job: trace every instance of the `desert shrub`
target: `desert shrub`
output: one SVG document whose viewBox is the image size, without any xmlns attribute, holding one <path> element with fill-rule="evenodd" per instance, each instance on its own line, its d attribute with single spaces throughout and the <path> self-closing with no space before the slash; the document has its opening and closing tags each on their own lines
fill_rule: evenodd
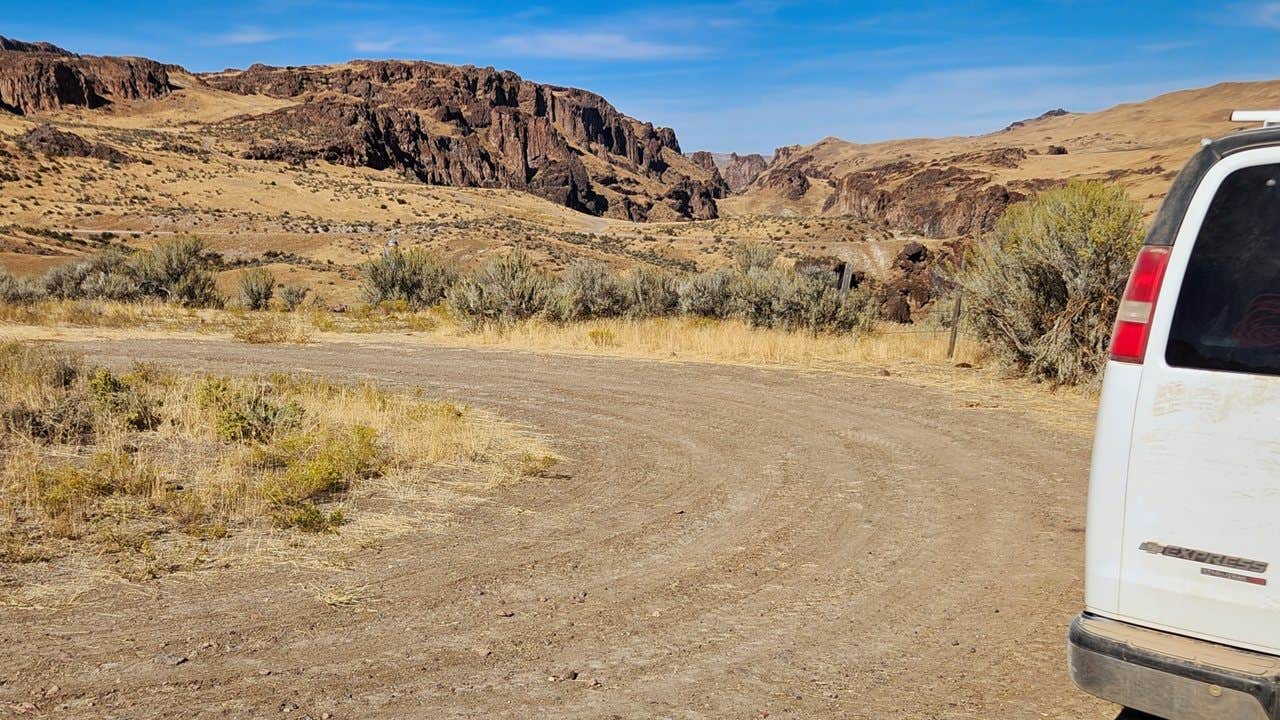
<svg viewBox="0 0 1280 720">
<path fill-rule="evenodd" d="M 783 273 L 751 266 L 747 271 L 733 274 L 726 285 L 723 316 L 740 319 L 757 326 L 771 326 L 773 322 L 774 299 L 778 291 L 780 283 L 784 282 Z"/>
<path fill-rule="evenodd" d="M 61 299 L 79 299 L 85 296 L 81 285 L 87 280 L 89 272 L 89 263 L 69 263 L 62 265 L 56 266 L 48 270 L 42 279 L 45 294 L 50 297 Z"/>
<path fill-rule="evenodd" d="M 597 347 L 611 347 L 617 345 L 616 335 L 610 328 L 592 328 L 587 333 L 588 339 Z"/>
<path fill-rule="evenodd" d="M 490 322 L 507 323 L 537 316 L 547 310 L 552 298 L 552 282 L 544 273 L 536 268 L 528 255 L 518 250 L 490 260 L 476 272 L 463 278 L 449 290 L 447 298 L 450 309 L 461 319 L 474 324 Z"/>
<path fill-rule="evenodd" d="M 361 269 L 363 277 L 362 294 L 367 303 L 376 306 L 388 301 L 403 301 L 416 308 L 431 306 L 443 299 L 451 286 L 456 282 L 458 273 L 452 265 L 435 254 L 420 248 L 415 248 L 406 252 L 395 247 L 382 255 L 365 263 Z"/>
<path fill-rule="evenodd" d="M 878 318 L 879 304 L 870 292 L 854 290 L 844 294 L 821 280 L 797 273 L 781 273 L 776 279 L 772 298 L 771 321 L 774 326 L 789 330 L 802 330 L 810 332 L 864 332 L 870 330 Z"/>
<path fill-rule="evenodd" d="M 282 309 L 288 312 L 292 312 L 298 309 L 304 303 L 307 293 L 307 288 L 295 285 L 283 285 L 280 289 L 280 293 L 279 298 Z"/>
<path fill-rule="evenodd" d="M 272 522 L 276 527 L 284 529 L 295 529 L 303 532 L 316 533 L 332 532 L 338 527 L 346 523 L 345 513 L 340 509 L 327 513 L 312 503 L 304 503 L 299 505 L 288 505 L 275 508 L 271 514 Z"/>
<path fill-rule="evenodd" d="M 636 269 L 621 282 L 620 289 L 625 316 L 634 319 L 650 317 L 663 317 L 675 314 L 679 310 L 680 300 L 676 278 L 670 273 L 653 268 L 643 266 Z"/>
<path fill-rule="evenodd" d="M 728 310 L 729 286 L 734 278 L 734 273 L 725 267 L 686 276 L 678 286 L 679 308 L 683 314 L 703 317 L 722 318 L 726 316 Z"/>
<path fill-rule="evenodd" d="M 279 432 L 296 428 L 302 419 L 303 412 L 300 406 L 293 402 L 283 403 L 275 402 L 272 398 L 273 391 L 271 385 L 260 385 L 248 391 L 237 390 L 226 378 L 211 377 L 204 380 L 196 390 L 194 398 L 198 406 L 212 413 L 214 431 L 219 438 L 229 442 L 242 441 L 261 442 L 269 440 Z"/>
<path fill-rule="evenodd" d="M 45 294 L 49 297 L 66 300 L 95 299 L 128 300 L 139 296 L 138 284 L 130 272 L 129 256 L 117 250 L 109 250 L 91 256 L 83 261 L 56 266 L 47 271 L 41 281 Z"/>
<path fill-rule="evenodd" d="M 94 455 L 83 468 L 65 464 L 54 467 L 37 467 L 27 485 L 36 493 L 38 503 L 49 516 L 54 517 L 84 513 L 100 499 L 113 496 L 146 496 L 155 492 L 159 484 L 158 474 L 152 466 L 138 461 L 128 453 L 102 452 Z"/>
<path fill-rule="evenodd" d="M 265 481 L 262 486 L 263 497 L 272 505 L 281 508 L 297 507 L 346 489 L 355 481 L 376 476 L 381 473 L 384 463 L 374 429 L 364 426 L 354 426 L 346 434 L 334 433 L 325 434 L 311 433 L 286 438 L 282 444 L 285 461 L 283 471 Z"/>
<path fill-rule="evenodd" d="M 190 307 L 221 307 L 222 299 L 217 291 L 212 273 L 205 269 L 204 244 L 199 238 L 179 237 L 159 243 L 149 251 L 137 253 L 133 258 L 130 265 L 131 274 L 136 281 L 141 294 L 165 298 L 169 301 Z"/>
<path fill-rule="evenodd" d="M 89 393 L 99 408 L 118 420 L 127 428 L 135 430 L 152 430 L 159 426 L 161 419 L 158 411 L 162 401 L 149 396 L 141 379 L 136 378 L 130 381 L 104 368 L 96 368 L 88 378 L 87 385 Z"/>
<path fill-rule="evenodd" d="M 574 264 L 564 273 L 554 290 L 554 297 L 548 309 L 553 318 L 562 321 L 577 321 L 586 319 L 615 317 L 623 313 L 625 301 L 621 282 L 608 266 L 598 262 L 581 261 Z"/>
<path fill-rule="evenodd" d="M 0 266 L 0 301 L 12 304 L 29 304 L 41 299 L 45 294 L 41 285 L 29 279 L 13 277 Z"/>
<path fill-rule="evenodd" d="M 1142 225 L 1140 208 L 1125 195 L 1124 189 L 1095 182 L 1074 182 L 1063 188 L 1049 191 L 1009 209 L 986 240 L 975 249 L 957 280 L 965 292 L 966 318 L 972 331 L 1009 370 L 1040 380 L 1065 384 L 1093 382 L 1106 361 L 1111 326 L 1133 259 L 1141 243 Z"/>
<path fill-rule="evenodd" d="M 42 403 L 29 403 L 22 400 L 11 402 L 0 411 L 0 426 L 4 431 L 36 441 L 70 444 L 85 444 L 92 441 L 96 432 L 94 408 L 91 398 L 83 392 L 69 392 L 54 397 Z"/>
<path fill-rule="evenodd" d="M 239 275 L 236 282 L 237 294 L 240 305 L 248 310 L 257 311 L 266 309 L 269 305 L 275 291 L 276 283 L 275 277 L 267 268 L 256 267 L 248 270 Z"/>
<path fill-rule="evenodd" d="M 771 270 L 779 254 L 778 248 L 772 245 L 750 241 L 738 243 L 733 249 L 732 254 L 733 264 L 741 274 L 747 274 L 754 270 L 764 272 Z"/>
</svg>

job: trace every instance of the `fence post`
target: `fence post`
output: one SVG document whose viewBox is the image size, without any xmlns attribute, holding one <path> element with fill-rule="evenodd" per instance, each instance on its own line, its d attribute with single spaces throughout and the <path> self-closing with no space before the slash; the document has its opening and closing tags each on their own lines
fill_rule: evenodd
<svg viewBox="0 0 1280 720">
<path fill-rule="evenodd" d="M 953 359 L 957 342 L 959 322 L 961 316 L 963 292 L 962 287 L 957 284 L 956 289 L 956 298 L 952 316 L 952 323 L 947 355 L 948 361 Z M 962 271 L 964 266 L 965 254 L 961 254 L 958 269 Z"/>
<path fill-rule="evenodd" d="M 851 290 L 852 274 L 851 262 L 845 260 L 842 265 L 839 281 L 839 291 L 842 295 L 847 294 Z"/>
</svg>

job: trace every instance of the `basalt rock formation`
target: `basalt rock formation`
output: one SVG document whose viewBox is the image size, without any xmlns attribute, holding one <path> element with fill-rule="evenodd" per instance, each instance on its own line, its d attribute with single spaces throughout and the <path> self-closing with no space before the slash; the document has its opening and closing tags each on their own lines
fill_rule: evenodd
<svg viewBox="0 0 1280 720">
<path fill-rule="evenodd" d="M 73 133 L 56 129 L 48 125 L 41 125 L 24 134 L 19 140 L 20 145 L 34 151 L 55 157 L 90 157 L 117 163 L 130 162 L 134 159 L 121 151 L 103 143 L 92 143 Z"/>
<path fill-rule="evenodd" d="M 735 153 L 731 153 L 722 174 L 730 190 L 735 193 L 744 191 L 748 187 L 768 168 L 768 161 L 760 154 L 739 155 Z"/>
<path fill-rule="evenodd" d="M 906 160 L 848 174 L 834 181 L 834 191 L 824 204 L 824 214 L 851 215 L 872 219 L 896 228 L 930 237 L 955 237 L 990 229 L 1008 206 L 1024 198 L 1022 194 L 999 184 L 992 184 L 990 176 L 949 163 L 920 164 Z M 995 159 L 1006 163 L 1011 156 L 1002 153 Z"/>
<path fill-rule="evenodd" d="M 246 154 L 250 158 L 303 160 L 313 158 L 339 164 L 396 170 L 432 184 L 521 189 L 583 212 L 638 221 L 650 219 L 710 219 L 718 216 L 715 200 L 728 192 L 720 173 L 682 156 L 674 131 L 624 116 L 603 98 L 587 91 L 535 83 L 493 68 L 460 67 L 425 62 L 359 61 L 340 66 L 283 68 L 255 65 L 244 71 L 232 71 L 204 76 L 204 82 L 223 90 L 297 100 L 297 104 L 265 115 L 237 119 L 246 137 L 260 139 Z"/>
<path fill-rule="evenodd" d="M 150 59 L 134 58 L 83 56 L 70 53 L 48 43 L 29 43 L 0 38 L 0 111 L 24 115 L 60 109 L 67 106 L 102 107 L 115 101 L 157 98 L 172 91 L 167 67 Z"/>
</svg>

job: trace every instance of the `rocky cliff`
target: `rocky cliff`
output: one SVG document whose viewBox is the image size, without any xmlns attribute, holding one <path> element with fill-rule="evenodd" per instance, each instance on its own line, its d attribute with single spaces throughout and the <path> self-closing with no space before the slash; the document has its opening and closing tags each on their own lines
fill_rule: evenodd
<svg viewBox="0 0 1280 720">
<path fill-rule="evenodd" d="M 583 90 L 540 84 L 492 68 L 460 67 L 425 62 L 359 61 L 340 66 L 285 68 L 256 65 L 242 72 L 231 71 L 202 77 L 208 84 L 227 91 L 297 100 L 297 104 L 269 114 L 238 119 L 246 136 L 262 138 L 246 155 L 255 158 L 321 159 L 340 164 L 397 170 L 434 184 L 521 189 L 583 212 L 632 220 L 718 217 L 715 200 L 727 189 L 719 174 L 683 157 L 674 131 L 626 117 L 600 96 Z"/>
<path fill-rule="evenodd" d="M 1009 205 L 1022 199 L 1024 195 L 999 184 L 993 184 L 989 175 L 965 169 L 954 164 L 925 164 L 901 161 L 846 175 L 833 181 L 834 190 L 824 205 L 823 213 L 856 216 L 878 221 L 895 228 L 931 237 L 956 237 L 990 229 Z"/>
<path fill-rule="evenodd" d="M 760 154 L 739 155 L 731 152 L 723 169 L 722 174 L 730 190 L 735 193 L 744 191 L 768 168 L 769 162 Z"/>
<path fill-rule="evenodd" d="M 118 100 L 151 99 L 167 94 L 171 89 L 167 67 L 154 61 L 138 58 L 84 56 L 72 54 L 48 43 L 29 43 L 0 38 L 0 110 L 23 115 L 74 106 L 97 108 Z"/>
</svg>

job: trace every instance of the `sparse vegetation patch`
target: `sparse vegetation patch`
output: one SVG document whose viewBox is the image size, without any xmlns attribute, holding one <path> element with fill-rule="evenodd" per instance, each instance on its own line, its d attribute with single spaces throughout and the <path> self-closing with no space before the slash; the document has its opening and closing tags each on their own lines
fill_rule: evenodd
<svg viewBox="0 0 1280 720">
<path fill-rule="evenodd" d="M 234 558 L 246 537 L 275 538 L 280 532 L 340 535 L 349 527 L 367 536 L 364 518 L 414 514 L 413 497 L 428 497 L 433 483 L 463 481 L 486 484 L 539 474 L 555 457 L 533 438 L 486 415 L 458 405 L 392 394 L 367 386 L 349 387 L 283 376 L 239 378 L 183 375 L 146 366 L 120 373 L 42 346 L 0 344 L 0 518 L 0 566 L 93 557 L 100 560 L 99 568 L 135 580 L 204 567 L 214 556 Z"/>
</svg>

